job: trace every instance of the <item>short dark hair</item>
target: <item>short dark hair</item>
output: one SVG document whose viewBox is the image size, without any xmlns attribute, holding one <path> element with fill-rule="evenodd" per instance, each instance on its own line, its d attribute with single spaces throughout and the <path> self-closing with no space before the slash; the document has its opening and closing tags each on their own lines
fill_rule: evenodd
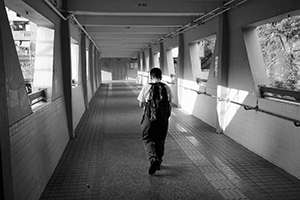
<svg viewBox="0 0 300 200">
<path fill-rule="evenodd" d="M 162 79 L 162 72 L 160 68 L 152 68 L 150 71 L 150 76 L 154 78 Z"/>
</svg>

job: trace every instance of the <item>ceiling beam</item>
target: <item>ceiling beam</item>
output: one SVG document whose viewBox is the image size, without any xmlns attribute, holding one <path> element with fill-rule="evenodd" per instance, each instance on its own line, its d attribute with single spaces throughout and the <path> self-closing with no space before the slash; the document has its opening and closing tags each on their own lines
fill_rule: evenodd
<svg viewBox="0 0 300 200">
<path fill-rule="evenodd" d="M 100 48 L 101 49 L 113 49 L 111 48 L 115 49 L 118 48 L 124 50 L 129 49 L 127 50 L 133 49 L 142 48 L 146 45 L 142 44 L 124 44 L 120 43 L 122 44 L 97 44 Z"/>
<path fill-rule="evenodd" d="M 156 39 L 164 35 L 150 34 L 125 34 L 127 35 L 119 34 L 105 34 L 97 33 L 93 33 L 89 35 L 95 40 L 100 39 L 116 39 L 118 38 L 123 39 L 127 38 L 132 39 L 136 39 L 140 38 L 145 39 Z"/>
<path fill-rule="evenodd" d="M 126 16 L 122 17 L 114 16 L 88 16 L 78 15 L 80 16 L 76 16 L 76 18 L 80 23 L 83 26 L 97 26 L 118 27 L 127 27 L 125 26 L 134 27 L 179 27 L 192 21 L 198 17 L 194 16 L 196 17 L 153 17 L 139 16 L 141 17 L 133 16 Z"/>
<path fill-rule="evenodd" d="M 152 40 L 154 39 L 139 40 L 133 39 L 129 39 L 123 38 L 125 39 L 100 39 L 94 40 L 97 45 L 104 45 L 113 44 L 111 45 L 116 44 L 148 44 L 154 41 Z"/>
<path fill-rule="evenodd" d="M 206 13 L 216 7 L 222 5 L 223 0 L 206 1 L 200 0 L 202 1 L 192 0 L 194 1 L 180 0 L 150 0 L 152 1 L 146 0 L 142 1 L 138 0 L 125 0 L 127 1 L 113 0 L 108 1 L 106 0 L 85 0 L 84 3 L 80 0 L 73 0 L 68 3 L 69 10 L 75 14 L 106 15 L 135 15 L 142 16 L 140 15 L 155 16 L 181 16 L 185 15 L 187 16 L 194 15 L 198 15 Z"/>
<path fill-rule="evenodd" d="M 129 34 L 133 33 L 138 34 L 166 34 L 168 33 L 176 30 L 176 28 L 162 27 L 111 27 L 93 26 L 86 26 L 85 29 L 88 32 L 92 34 L 93 33 L 105 33 L 110 34 L 114 33 L 125 34 Z"/>
<path fill-rule="evenodd" d="M 101 53 L 101 57 L 104 58 L 129 58 L 133 56 L 134 54 L 134 52 L 118 52 L 110 51 L 112 52 L 108 51 L 107 52 L 105 51 Z"/>
<path fill-rule="evenodd" d="M 123 52 L 125 52 L 129 54 L 132 54 L 138 50 L 140 49 L 125 49 L 121 50 L 111 49 L 104 49 L 102 50 L 101 48 L 101 53 L 105 52 L 109 52 L 113 54 Z"/>
<path fill-rule="evenodd" d="M 120 41 L 112 41 L 114 40 L 110 41 L 96 41 L 98 40 L 95 41 L 97 45 L 110 45 L 125 44 L 133 44 L 138 45 L 138 44 L 142 45 L 140 44 L 150 43 L 151 41 L 136 42 L 134 41 L 131 42 L 126 40 Z"/>
<path fill-rule="evenodd" d="M 130 49 L 126 48 L 122 49 L 110 48 L 105 48 L 101 50 L 101 53 L 106 52 L 111 52 L 112 54 L 117 53 L 124 52 L 128 53 L 131 52 L 131 54 L 135 52 L 139 49 L 141 48 L 136 49 L 138 48 Z"/>
</svg>

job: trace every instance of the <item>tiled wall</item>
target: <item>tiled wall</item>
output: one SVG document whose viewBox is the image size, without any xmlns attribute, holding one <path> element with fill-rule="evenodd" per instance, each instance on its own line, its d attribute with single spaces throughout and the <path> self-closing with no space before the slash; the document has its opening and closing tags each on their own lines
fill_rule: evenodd
<svg viewBox="0 0 300 200">
<path fill-rule="evenodd" d="M 300 120 L 300 106 L 273 100 L 264 99 L 255 95 L 255 87 L 262 83 L 255 82 L 255 71 L 259 66 L 249 67 L 255 57 L 248 56 L 252 52 L 247 52 L 246 46 L 241 29 L 256 22 L 261 22 L 268 19 L 275 19 L 272 17 L 282 16 L 286 13 L 293 12 L 299 4 L 299 1 L 289 1 L 289 4 L 279 0 L 265 1 L 254 0 L 244 6 L 229 12 L 228 16 L 229 32 L 231 33 L 228 40 L 230 55 L 229 53 L 228 89 L 237 89 L 240 91 L 248 92 L 249 94 L 245 100 L 253 98 L 257 98 L 259 108 L 275 113 Z M 240 107 L 228 124 L 225 134 L 252 151 L 263 157 L 300 179 L 300 171 L 299 173 L 300 163 L 299 149 L 300 141 L 300 129 L 294 126 L 293 122 L 260 112 L 253 111 L 247 111 L 242 107 Z M 228 116 L 233 109 L 229 108 L 225 110 Z M 246 104 L 250 103 L 250 105 L 255 106 L 255 102 L 246 102 Z"/>
<path fill-rule="evenodd" d="M 240 108 L 236 115 L 227 128 L 225 133 L 239 143 L 278 166 L 282 168 L 286 171 L 299 178 L 300 178 L 300 158 L 299 154 L 300 150 L 300 132 L 299 127 L 294 126 L 293 122 L 273 116 L 265 114 L 261 112 L 250 111 L 246 111 L 242 108 Z M 261 109 L 282 115 L 294 116 L 296 120 L 300 118 L 300 107 L 296 105 L 289 105 L 285 103 L 261 99 L 259 102 L 259 106 Z"/>
<path fill-rule="evenodd" d="M 78 86 L 72 89 L 72 107 L 73 125 L 73 129 L 75 130 L 85 110 L 84 98 L 82 85 L 78 85 Z"/>
<path fill-rule="evenodd" d="M 181 105 L 182 109 L 191 114 L 192 114 L 207 123 L 213 127 L 216 127 L 217 116 L 216 115 L 216 105 L 217 107 L 216 99 L 205 95 L 203 94 L 197 94 L 194 90 L 202 92 L 204 92 L 204 87 L 202 86 L 197 85 L 195 82 L 186 80 L 179 80 L 178 83 L 180 92 L 178 92 L 181 96 Z M 212 91 L 209 92 L 213 93 Z M 188 89 L 193 89 L 191 90 Z"/>
<path fill-rule="evenodd" d="M 88 101 L 89 103 L 92 97 L 93 97 L 91 85 L 90 79 L 88 79 L 87 82 L 87 91 Z"/>
<path fill-rule="evenodd" d="M 64 101 L 61 97 L 54 102 L 48 103 L 39 108 L 30 115 L 10 127 L 11 148 L 13 183 L 14 187 L 15 199 L 38 199 L 48 181 L 62 154 L 69 140 L 68 128 L 65 111 Z"/>
<path fill-rule="evenodd" d="M 224 91 L 229 100 L 233 100 L 239 103 L 244 103 L 248 105 L 255 106 L 255 99 L 259 99 L 259 107 L 266 110 L 295 119 L 300 120 L 300 108 L 299 104 L 295 105 L 261 98 L 255 95 L 255 90 L 257 86 L 252 75 L 249 60 L 244 41 L 242 29 L 254 23 L 284 14 L 296 10 L 295 5 L 299 5 L 299 1 L 292 1 L 286 4 L 279 0 L 272 0 L 265 1 L 253 0 L 242 5 L 237 9 L 233 9 L 228 12 L 228 28 L 230 33 L 227 38 L 228 44 L 228 66 L 224 66 L 224 68 L 228 67 L 228 79 Z M 226 105 L 218 114 L 222 115 L 221 122 L 224 118 L 224 133 L 237 142 L 290 173 L 296 177 L 300 178 L 300 128 L 295 126 L 292 122 L 277 117 L 252 110 L 247 111 L 241 106 L 224 101 Z M 194 91 L 183 90 L 179 93 L 182 94 L 181 99 L 182 109 L 186 110 L 217 129 L 218 124 L 217 107 L 216 99 L 199 95 L 193 95 Z M 203 32 L 207 31 L 207 35 L 210 35 L 209 31 L 209 27 L 213 26 L 213 21 L 184 33 L 185 47 L 191 42 L 202 37 Z M 208 94 L 216 94 L 215 90 L 218 86 L 216 82 L 221 80 L 211 76 L 208 82 L 208 88 L 213 91 L 208 91 Z M 185 48 L 185 56 L 184 60 L 185 68 L 191 68 L 189 60 L 189 55 L 188 48 Z M 184 74 L 184 79 L 179 83 L 190 88 L 189 80 L 193 80 Z M 216 26 L 213 29 L 217 32 Z M 217 54 L 221 53 L 216 49 Z"/>
</svg>

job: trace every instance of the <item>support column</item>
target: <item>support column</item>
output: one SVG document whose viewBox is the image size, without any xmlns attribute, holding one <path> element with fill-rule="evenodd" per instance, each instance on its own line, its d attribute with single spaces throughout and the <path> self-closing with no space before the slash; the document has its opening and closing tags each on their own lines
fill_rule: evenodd
<svg viewBox="0 0 300 200">
<path fill-rule="evenodd" d="M 180 33 L 179 35 L 179 39 L 178 56 L 178 60 L 176 72 L 176 77 L 182 79 L 184 78 L 184 61 L 185 57 L 184 52 L 184 37 L 183 33 Z"/>
<path fill-rule="evenodd" d="M 86 67 L 87 69 L 86 62 L 87 64 L 86 59 L 86 37 L 84 33 L 82 32 L 81 31 L 80 46 L 81 64 L 81 78 L 83 90 L 84 100 L 86 110 L 89 109 L 88 99 L 87 88 L 87 76 Z"/>
<path fill-rule="evenodd" d="M 102 72 L 101 57 L 101 52 L 98 52 L 98 67 L 99 71 L 98 69 L 99 73 L 98 77 L 99 75 L 99 88 L 102 83 Z"/>
<path fill-rule="evenodd" d="M 98 76 L 97 61 L 97 50 L 95 46 L 94 47 L 94 61 L 93 59 L 94 65 L 94 73 L 95 71 L 94 76 L 94 85 L 95 91 L 97 90 L 98 86 Z"/>
<path fill-rule="evenodd" d="M 167 75 L 167 71 L 168 72 L 166 68 L 167 68 L 165 58 L 166 57 L 165 54 L 164 45 L 162 41 L 160 44 L 160 69 L 162 70 L 162 74 L 165 75 Z"/>
<path fill-rule="evenodd" d="M 137 56 L 138 64 L 138 70 L 137 79 L 139 84 L 142 84 L 142 80 L 143 78 L 140 73 L 141 72 L 142 72 L 141 57 L 139 52 Z"/>
<path fill-rule="evenodd" d="M 73 130 L 72 107 L 72 85 L 71 60 L 71 48 L 70 33 L 69 20 L 65 20 L 61 19 L 61 33 L 60 31 L 61 37 L 61 48 L 62 62 L 63 70 L 62 68 L 63 81 L 63 85 L 64 95 L 66 110 L 68 126 L 69 131 L 69 135 L 71 139 L 75 137 Z M 67 1 L 63 1 L 62 5 L 62 9 L 64 10 L 68 10 L 67 3 Z"/>
<path fill-rule="evenodd" d="M 1 56 L 3 56 L 3 60 L 1 64 L 1 68 L 3 68 L 3 73 L 5 73 L 4 86 L 6 89 L 5 99 L 7 103 L 9 125 L 11 125 L 23 118 L 32 113 L 31 104 L 26 90 L 25 83 L 20 65 L 19 59 L 16 50 L 14 41 L 10 27 L 4 4 L 2 0 L 1 0 L 0 5 L 1 12 L 0 17 L 1 43 L 2 52 Z"/>
<path fill-rule="evenodd" d="M 142 70 L 144 73 L 147 69 L 146 68 L 147 65 L 146 64 L 146 56 L 144 50 L 142 53 L 142 64 L 143 62 Z"/>
<path fill-rule="evenodd" d="M 152 69 L 154 66 L 154 60 L 153 55 L 152 48 L 149 48 L 149 69 Z"/>
<path fill-rule="evenodd" d="M 9 129 L 9 102 L 10 97 L 7 91 L 12 84 L 10 80 L 7 76 L 12 77 L 13 73 L 17 72 L 21 73 L 20 69 L 17 71 L 17 66 L 19 67 L 18 59 L 9 25 L 8 19 L 6 13 L 4 1 L 0 0 L 0 100 L 1 104 L 0 109 L 0 131 L 1 129 L 0 138 L 0 199 L 7 199 L 12 200 L 14 199 L 13 186 L 12 170 L 11 159 L 10 138 Z M 18 80 L 13 80 L 15 81 L 14 85 L 18 88 L 20 83 L 17 83 Z M 16 95 L 18 95 L 17 90 L 14 90 Z M 25 91 L 25 85 L 23 80 L 24 87 Z M 22 92 L 20 95 L 24 94 Z"/>
<path fill-rule="evenodd" d="M 61 19 L 61 34 L 62 64 L 63 68 L 62 72 L 63 76 L 63 82 L 64 96 L 66 109 L 69 134 L 70 138 L 74 138 L 75 136 L 73 130 L 72 108 L 72 88 L 71 81 L 72 83 L 71 70 L 71 56 L 70 39 L 69 24 L 69 20 L 65 20 Z"/>
<path fill-rule="evenodd" d="M 229 36 L 228 25 L 228 16 L 227 12 L 226 12 L 219 16 L 219 33 L 217 37 L 219 53 L 218 54 L 220 55 L 216 55 L 215 60 L 215 74 L 214 74 L 217 78 L 217 97 L 222 99 L 226 99 L 227 97 L 228 79 L 228 54 L 229 50 L 228 45 Z M 216 131 L 219 133 L 223 133 L 225 129 L 226 115 L 226 109 L 227 103 L 224 101 L 219 101 L 217 98 L 217 120 Z"/>
<path fill-rule="evenodd" d="M 94 63 L 93 54 L 94 54 L 93 49 L 93 44 L 90 40 L 89 47 L 89 64 L 90 78 L 90 82 L 92 94 L 93 97 L 95 92 L 94 87 L 94 74 L 93 67 Z"/>
<path fill-rule="evenodd" d="M 142 71 L 141 58 L 140 53 L 138 53 L 138 67 L 139 71 Z"/>
<path fill-rule="evenodd" d="M 185 57 L 184 50 L 184 34 L 182 33 L 180 34 L 179 35 L 179 41 L 178 54 L 178 58 L 177 67 L 174 80 L 173 81 L 176 86 L 177 98 L 177 107 L 181 108 L 181 102 L 182 92 L 183 88 L 182 87 L 178 87 L 178 85 L 183 85 L 182 80 L 183 82 L 184 76 L 184 61 Z"/>
</svg>

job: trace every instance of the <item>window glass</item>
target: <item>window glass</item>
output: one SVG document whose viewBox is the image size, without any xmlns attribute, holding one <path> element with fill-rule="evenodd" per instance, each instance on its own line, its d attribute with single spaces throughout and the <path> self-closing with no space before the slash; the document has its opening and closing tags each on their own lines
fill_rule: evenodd
<svg viewBox="0 0 300 200">
<path fill-rule="evenodd" d="M 267 73 L 271 87 L 292 90 L 296 91 L 300 91 L 300 16 L 299 16 L 288 17 L 284 19 L 270 23 L 264 24 L 256 28 L 260 41 L 262 53 L 264 59 L 265 69 Z"/>
<path fill-rule="evenodd" d="M 199 57 L 201 64 L 201 71 L 204 72 L 209 71 L 211 65 L 212 57 L 214 51 L 216 39 L 216 37 L 211 37 L 213 38 L 207 38 L 202 40 L 198 42 L 199 50 Z"/>
<path fill-rule="evenodd" d="M 173 60 L 174 72 L 174 76 L 176 74 L 178 59 L 178 47 L 176 47 L 172 49 Z"/>
<path fill-rule="evenodd" d="M 72 38 L 71 39 L 71 60 L 72 76 L 72 86 L 74 87 L 78 86 L 78 73 L 79 57 L 79 46 L 77 42 L 77 41 Z"/>
<path fill-rule="evenodd" d="M 12 10 L 6 8 L 7 13 L 11 29 L 15 43 L 16 50 L 18 55 L 22 72 L 24 78 L 25 84 L 28 94 L 32 92 L 32 87 L 34 70 L 35 60 L 35 54 L 36 38 L 37 26 L 36 24 L 21 16 Z"/>
<path fill-rule="evenodd" d="M 86 78 L 89 79 L 89 52 L 87 48 L 86 51 Z"/>
<path fill-rule="evenodd" d="M 195 81 L 199 84 L 206 84 L 208 79 L 209 74 L 209 70 L 211 66 L 213 52 L 214 52 L 216 40 L 216 35 L 214 35 L 209 37 L 201 39 L 197 41 L 190 44 L 189 46 L 190 58 L 192 66 L 193 75 L 195 79 Z"/>
<path fill-rule="evenodd" d="M 160 68 L 160 52 L 158 52 L 154 54 L 154 67 L 159 68 Z"/>
</svg>

